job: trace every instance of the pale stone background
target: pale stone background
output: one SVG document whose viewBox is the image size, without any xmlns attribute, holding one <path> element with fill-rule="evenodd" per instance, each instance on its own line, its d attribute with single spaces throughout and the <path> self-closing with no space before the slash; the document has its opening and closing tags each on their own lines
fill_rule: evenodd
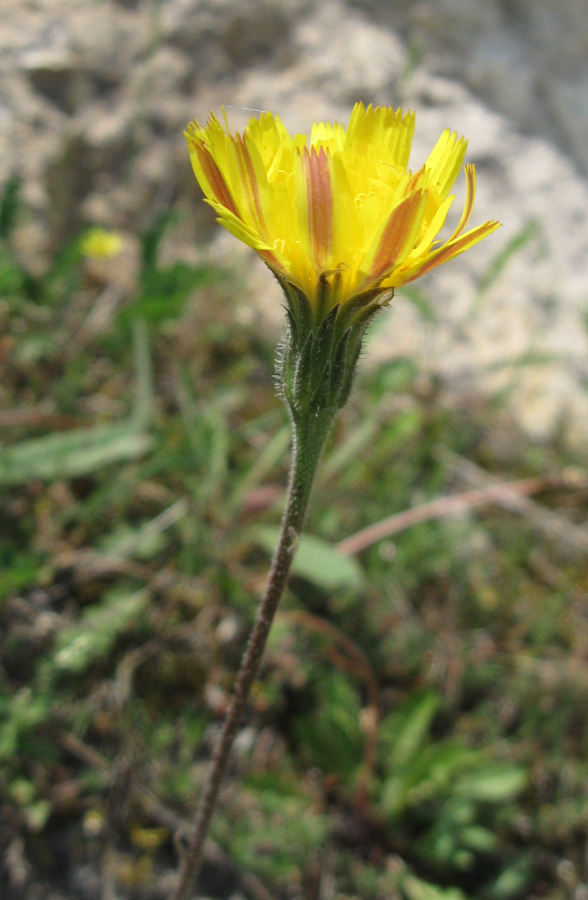
<svg viewBox="0 0 588 900">
<path fill-rule="evenodd" d="M 450 127 L 470 138 L 469 159 L 478 165 L 479 189 L 473 223 L 499 217 L 505 227 L 476 249 L 417 283 L 438 313 L 437 325 L 425 324 L 413 304 L 400 297 L 372 341 L 372 355 L 415 353 L 426 371 L 442 375 L 449 391 L 508 390 L 512 409 L 528 433 L 541 440 L 557 433 L 582 446 L 588 441 L 588 2 L 579 0 L 285 0 L 3 0 L 0 4 L 0 183 L 15 172 L 22 177 L 28 212 L 15 239 L 32 266 L 41 269 L 53 249 L 84 226 L 96 222 L 136 234 L 172 204 L 182 214 L 164 249 L 171 256 L 210 255 L 241 268 L 251 302 L 259 302 L 268 322 L 278 326 L 281 304 L 274 284 L 255 256 L 219 230 L 197 193 L 181 131 L 187 121 L 225 105 L 232 125 L 246 124 L 245 107 L 277 111 L 292 130 L 308 130 L 314 119 L 346 119 L 355 100 L 412 107 L 417 113 L 414 165 L 422 161 L 443 128 Z M 479 285 L 499 253 L 526 227 L 532 235 L 484 292 Z"/>
</svg>

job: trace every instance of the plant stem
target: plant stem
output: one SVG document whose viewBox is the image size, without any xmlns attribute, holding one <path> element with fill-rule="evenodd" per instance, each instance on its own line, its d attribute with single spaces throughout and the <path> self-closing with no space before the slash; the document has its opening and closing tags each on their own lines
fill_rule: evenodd
<svg viewBox="0 0 588 900">
<path fill-rule="evenodd" d="M 243 716 L 251 687 L 256 677 L 274 616 L 287 581 L 291 565 L 304 523 L 313 482 L 322 451 L 331 426 L 332 416 L 324 415 L 298 430 L 294 425 L 294 437 L 287 500 L 282 522 L 279 542 L 272 564 L 266 593 L 260 605 L 235 684 L 232 701 L 226 716 L 196 813 L 193 827 L 180 871 L 179 880 L 171 900 L 188 900 L 201 863 L 202 850 L 219 791 L 227 766 L 234 738 Z"/>
</svg>

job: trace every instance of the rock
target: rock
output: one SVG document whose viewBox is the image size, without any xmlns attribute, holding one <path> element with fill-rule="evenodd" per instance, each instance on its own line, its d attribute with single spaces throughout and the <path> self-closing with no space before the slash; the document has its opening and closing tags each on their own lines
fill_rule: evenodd
<svg viewBox="0 0 588 900">
<path fill-rule="evenodd" d="M 464 72 L 464 78 L 469 87 L 491 105 L 516 122 L 525 130 L 530 132 L 534 130 L 537 122 L 537 105 L 539 89 L 534 71 L 528 64 L 527 55 L 521 58 L 520 47 L 515 37 L 491 35 L 481 42 L 475 55 L 467 62 Z"/>
<path fill-rule="evenodd" d="M 517 134 L 508 120 L 485 109 L 463 85 L 428 72 L 424 66 L 409 78 L 403 77 L 406 54 L 396 36 L 379 30 L 360 13 L 348 14 L 337 49 L 328 49 L 334 21 L 345 21 L 343 5 L 331 1 L 299 24 L 294 36 L 301 49 L 290 70 L 267 80 L 256 69 L 244 74 L 235 97 L 238 106 L 280 110 L 290 129 L 307 129 L 313 119 L 347 119 L 350 90 L 360 93 L 368 78 L 370 96 L 385 103 L 393 89 L 398 100 L 417 111 L 413 164 L 421 165 L 443 128 L 452 127 L 470 138 L 469 160 L 477 163 L 480 172 L 474 224 L 496 216 L 504 222 L 503 230 L 453 263 L 419 282 L 418 289 L 427 296 L 438 323 L 428 327 L 405 299 L 395 301 L 388 323 L 381 326 L 370 350 L 370 360 L 413 352 L 424 370 L 442 377 L 450 391 L 508 391 L 520 422 L 532 437 L 543 440 L 556 429 L 588 439 L 588 406 L 581 384 L 588 348 L 584 319 L 584 299 L 587 288 L 588 236 L 587 223 L 588 189 L 567 160 L 549 143 Z M 262 315 L 268 318 L 268 327 L 281 328 L 279 316 L 273 316 L 281 298 L 270 277 L 257 263 L 250 270 L 249 283 L 256 285 Z M 484 291 L 480 286 L 503 251 L 527 232 L 532 235 Z M 239 259 L 238 270 L 254 255 L 220 233 L 215 242 L 222 260 Z M 231 126 L 243 124 L 248 113 L 231 110 Z M 213 108 L 218 108 L 220 90 L 206 98 Z M 341 47 L 347 63 L 343 72 L 340 62 Z M 377 47 L 378 65 L 369 65 Z M 304 110 L 295 101 L 303 91 Z M 458 200 L 453 218 L 460 216 Z M 457 189 L 463 198 L 463 181 Z"/>
<path fill-rule="evenodd" d="M 385 91 L 392 95 L 406 66 L 407 54 L 400 40 L 391 32 L 380 29 L 363 15 L 346 10 L 343 5 L 335 0 L 328 0 L 318 7 L 316 13 L 300 23 L 295 33 L 295 39 L 299 47 L 300 61 L 294 68 L 293 76 L 296 84 L 324 95 L 331 103 L 352 104 L 358 100 L 372 102 Z M 333 41 L 330 36 L 337 33 L 337 40 Z"/>
<path fill-rule="evenodd" d="M 413 351 L 425 371 L 441 376 L 450 391 L 504 391 L 528 431 L 540 439 L 562 428 L 572 441 L 588 440 L 588 418 L 583 386 L 588 358 L 583 306 L 588 292 L 588 186 L 573 167 L 588 169 L 588 24 L 584 0 L 492 0 L 482 4 L 461 0 L 303 0 L 171 0 L 155 5 L 147 0 L 67 0 L 3 0 L 0 13 L 0 184 L 14 173 L 22 178 L 22 198 L 28 209 L 14 236 L 19 249 L 38 273 L 50 253 L 90 224 L 138 234 L 173 204 L 179 213 L 171 238 L 164 240 L 166 259 L 198 257 L 234 266 L 247 274 L 250 299 L 269 328 L 278 333 L 283 324 L 279 290 L 254 253 L 217 228 L 213 212 L 201 201 L 181 133 L 184 124 L 224 105 L 231 128 L 245 127 L 252 109 L 277 111 L 292 131 L 307 131 L 314 120 L 346 120 L 355 100 L 409 106 L 418 112 L 412 165 L 422 164 L 443 127 L 455 129 L 469 137 L 469 159 L 478 165 L 479 183 L 474 222 L 497 216 L 505 223 L 501 232 L 417 284 L 439 320 L 428 326 L 408 298 L 399 296 L 372 341 L 370 359 Z M 456 216 L 463 193 L 462 180 L 457 185 Z"/>
<path fill-rule="evenodd" d="M 420 0 L 416 3 L 402 2 L 391 4 L 383 0 L 350 0 L 354 5 L 368 10 L 385 26 L 403 35 L 410 43 L 416 58 L 432 72 L 465 81 L 481 97 L 527 132 L 547 135 L 561 147 L 572 154 L 584 173 L 588 174 L 588 145 L 581 137 L 588 129 L 588 111 L 582 101 L 588 76 L 588 18 L 584 0 L 510 0 L 509 4 L 496 0 L 474 3 L 464 0 Z"/>
<path fill-rule="evenodd" d="M 48 205 L 47 216 L 51 228 L 50 244 L 51 248 L 54 252 L 78 233 L 83 224 L 81 216 L 81 203 L 90 189 L 89 171 L 90 149 L 83 135 L 73 130 L 66 137 L 60 157 L 50 164 L 44 174 L 47 187 Z"/>
<path fill-rule="evenodd" d="M 97 91 L 108 92 L 129 78 L 131 66 L 138 63 L 149 48 L 153 38 L 153 14 L 146 4 L 138 5 L 134 11 L 108 0 L 102 0 L 99 4 L 89 3 L 82 0 L 74 0 L 67 6 L 67 15 L 60 18 L 67 30 L 67 40 L 86 71 L 94 78 Z M 51 8 L 51 0 L 41 0 L 46 4 Z"/>
<path fill-rule="evenodd" d="M 67 48 L 61 49 L 35 50 L 24 53 L 21 62 L 22 70 L 26 73 L 34 88 L 66 114 L 72 114 L 85 98 L 85 80 L 82 72 L 78 69 L 75 58 Z"/>
<path fill-rule="evenodd" d="M 573 155 L 581 164 L 584 171 L 588 173 L 588 67 L 585 74 L 571 83 L 557 78 L 551 79 L 546 87 L 546 93 L 550 101 L 554 122 L 561 130 L 567 143 L 567 147 Z"/>
<path fill-rule="evenodd" d="M 547 65 L 552 73 L 572 79 L 586 72 L 588 65 L 588 17 L 584 0 L 514 0 L 511 7 L 517 20 L 525 25 L 530 42 L 541 52 L 541 60 L 537 59 L 535 63 Z"/>
<path fill-rule="evenodd" d="M 290 41 L 291 21 L 282 9 L 267 3 L 262 3 L 250 14 L 239 13 L 232 18 L 222 36 L 222 44 L 231 63 L 238 67 L 247 67 L 255 65 L 283 64 L 291 60 Z"/>
<path fill-rule="evenodd" d="M 96 101 L 88 104 L 77 118 L 77 131 L 89 154 L 88 173 L 100 175 L 117 172 L 120 179 L 125 174 L 133 157 L 133 131 L 137 115 L 136 111 L 130 102 L 122 102 L 114 106 L 104 101 Z"/>
<path fill-rule="evenodd" d="M 308 3 L 298 3 L 292 0 L 277 5 L 266 0 L 248 0 L 240 4 L 232 0 L 169 0 L 162 9 L 160 27 L 165 40 L 190 53 L 196 71 L 201 80 L 210 83 L 220 77 L 225 77 L 233 70 L 258 65 L 266 66 L 283 64 L 290 59 L 290 33 L 292 23 L 300 17 Z"/>
</svg>

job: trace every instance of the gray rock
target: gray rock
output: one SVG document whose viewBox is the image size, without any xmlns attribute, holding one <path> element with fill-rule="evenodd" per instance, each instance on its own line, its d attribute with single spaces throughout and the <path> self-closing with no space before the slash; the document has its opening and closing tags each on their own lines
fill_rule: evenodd
<svg viewBox="0 0 588 900">
<path fill-rule="evenodd" d="M 186 122 L 225 105 L 231 127 L 245 127 L 251 108 L 278 112 L 291 130 L 307 131 L 314 120 L 345 120 L 355 100 L 413 107 L 418 112 L 413 165 L 421 164 L 443 127 L 453 128 L 470 138 L 469 158 L 479 166 L 479 186 L 474 222 L 498 216 L 505 224 L 501 232 L 417 285 L 439 315 L 435 328 L 427 327 L 410 301 L 400 295 L 372 342 L 372 360 L 380 354 L 415 352 L 425 370 L 442 375 L 449 390 L 506 390 L 521 421 L 539 439 L 563 428 L 570 440 L 588 440 L 588 409 L 583 387 L 588 361 L 584 311 L 588 287 L 588 187 L 573 165 L 588 173 L 588 22 L 584 0 L 395 0 L 282 0 L 168 0 L 161 2 L 69 0 L 66 7 L 51 0 L 5 0 L 0 8 L 0 182 L 19 174 L 30 215 L 14 237 L 37 273 L 49 253 L 88 224 L 102 224 L 137 233 L 174 202 L 182 216 L 165 248 L 166 258 L 192 258 L 198 253 L 249 270 L 250 293 L 270 327 L 281 328 L 281 303 L 276 287 L 255 255 L 217 227 L 212 211 L 201 202 L 180 131 Z M 497 257 L 525 233 L 529 236 L 487 287 L 481 288 Z"/>
<path fill-rule="evenodd" d="M 392 4 L 384 0 L 349 0 L 354 5 L 369 10 L 381 23 L 403 35 L 413 49 L 413 54 L 433 72 L 465 81 L 481 97 L 495 109 L 512 118 L 519 127 L 530 133 L 547 135 L 573 156 L 584 173 L 588 174 L 588 145 L 577 137 L 579 117 L 584 122 L 588 121 L 588 114 L 578 99 L 588 79 L 588 13 L 584 0 L 486 0 L 482 4 L 463 0 L 419 0 L 415 3 L 404 1 Z M 566 89 L 553 91 L 553 83 L 565 83 Z"/>
<path fill-rule="evenodd" d="M 27 75 L 34 88 L 62 111 L 68 114 L 72 114 L 85 98 L 85 77 L 78 67 L 74 55 L 66 48 L 61 49 L 37 50 L 26 52 L 20 60 L 22 69 Z"/>
</svg>

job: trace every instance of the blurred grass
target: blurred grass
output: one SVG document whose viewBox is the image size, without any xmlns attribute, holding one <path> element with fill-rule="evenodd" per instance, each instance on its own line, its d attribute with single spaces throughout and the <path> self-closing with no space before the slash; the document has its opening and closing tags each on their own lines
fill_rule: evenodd
<svg viewBox="0 0 588 900">
<path fill-rule="evenodd" d="M 239 317 L 240 284 L 207 266 L 160 263 L 158 247 L 167 224 L 163 219 L 142 240 L 141 266 L 134 290 L 112 309 L 99 331 L 86 333 L 82 327 L 104 296 L 76 242 L 62 253 L 42 279 L 28 275 L 10 244 L 18 191 L 10 183 L 0 204 L 0 386 L 1 392 L 0 649 L 0 815 L 8 849 L 30 860 L 29 885 L 75 897 L 74 874 L 84 864 L 103 877 L 106 865 L 122 896 L 165 896 L 165 875 L 175 864 L 173 828 L 192 809 L 268 567 L 287 475 L 288 424 L 272 382 L 275 337 Z M 389 515 L 465 487 L 452 460 L 466 459 L 506 480 L 554 472 L 585 462 L 557 445 L 532 445 L 521 436 L 502 404 L 473 396 L 449 405 L 440 386 L 425 378 L 412 359 L 398 359 L 365 369 L 325 456 L 298 562 L 236 749 L 231 777 L 213 828 L 222 861 L 209 860 L 201 880 L 207 896 L 336 897 L 499 900 L 528 896 L 583 899 L 588 881 L 588 837 L 586 561 L 523 515 L 493 507 L 422 523 L 344 559 L 336 542 Z M 551 486 L 536 501 L 570 527 L 585 522 L 586 486 L 581 478 L 575 488 Z M 534 232 L 528 230 L 481 281 L 480 292 Z M 432 308 L 422 290 L 411 297 L 427 320 Z M 2 896 L 20 897 L 6 865 Z"/>
</svg>

